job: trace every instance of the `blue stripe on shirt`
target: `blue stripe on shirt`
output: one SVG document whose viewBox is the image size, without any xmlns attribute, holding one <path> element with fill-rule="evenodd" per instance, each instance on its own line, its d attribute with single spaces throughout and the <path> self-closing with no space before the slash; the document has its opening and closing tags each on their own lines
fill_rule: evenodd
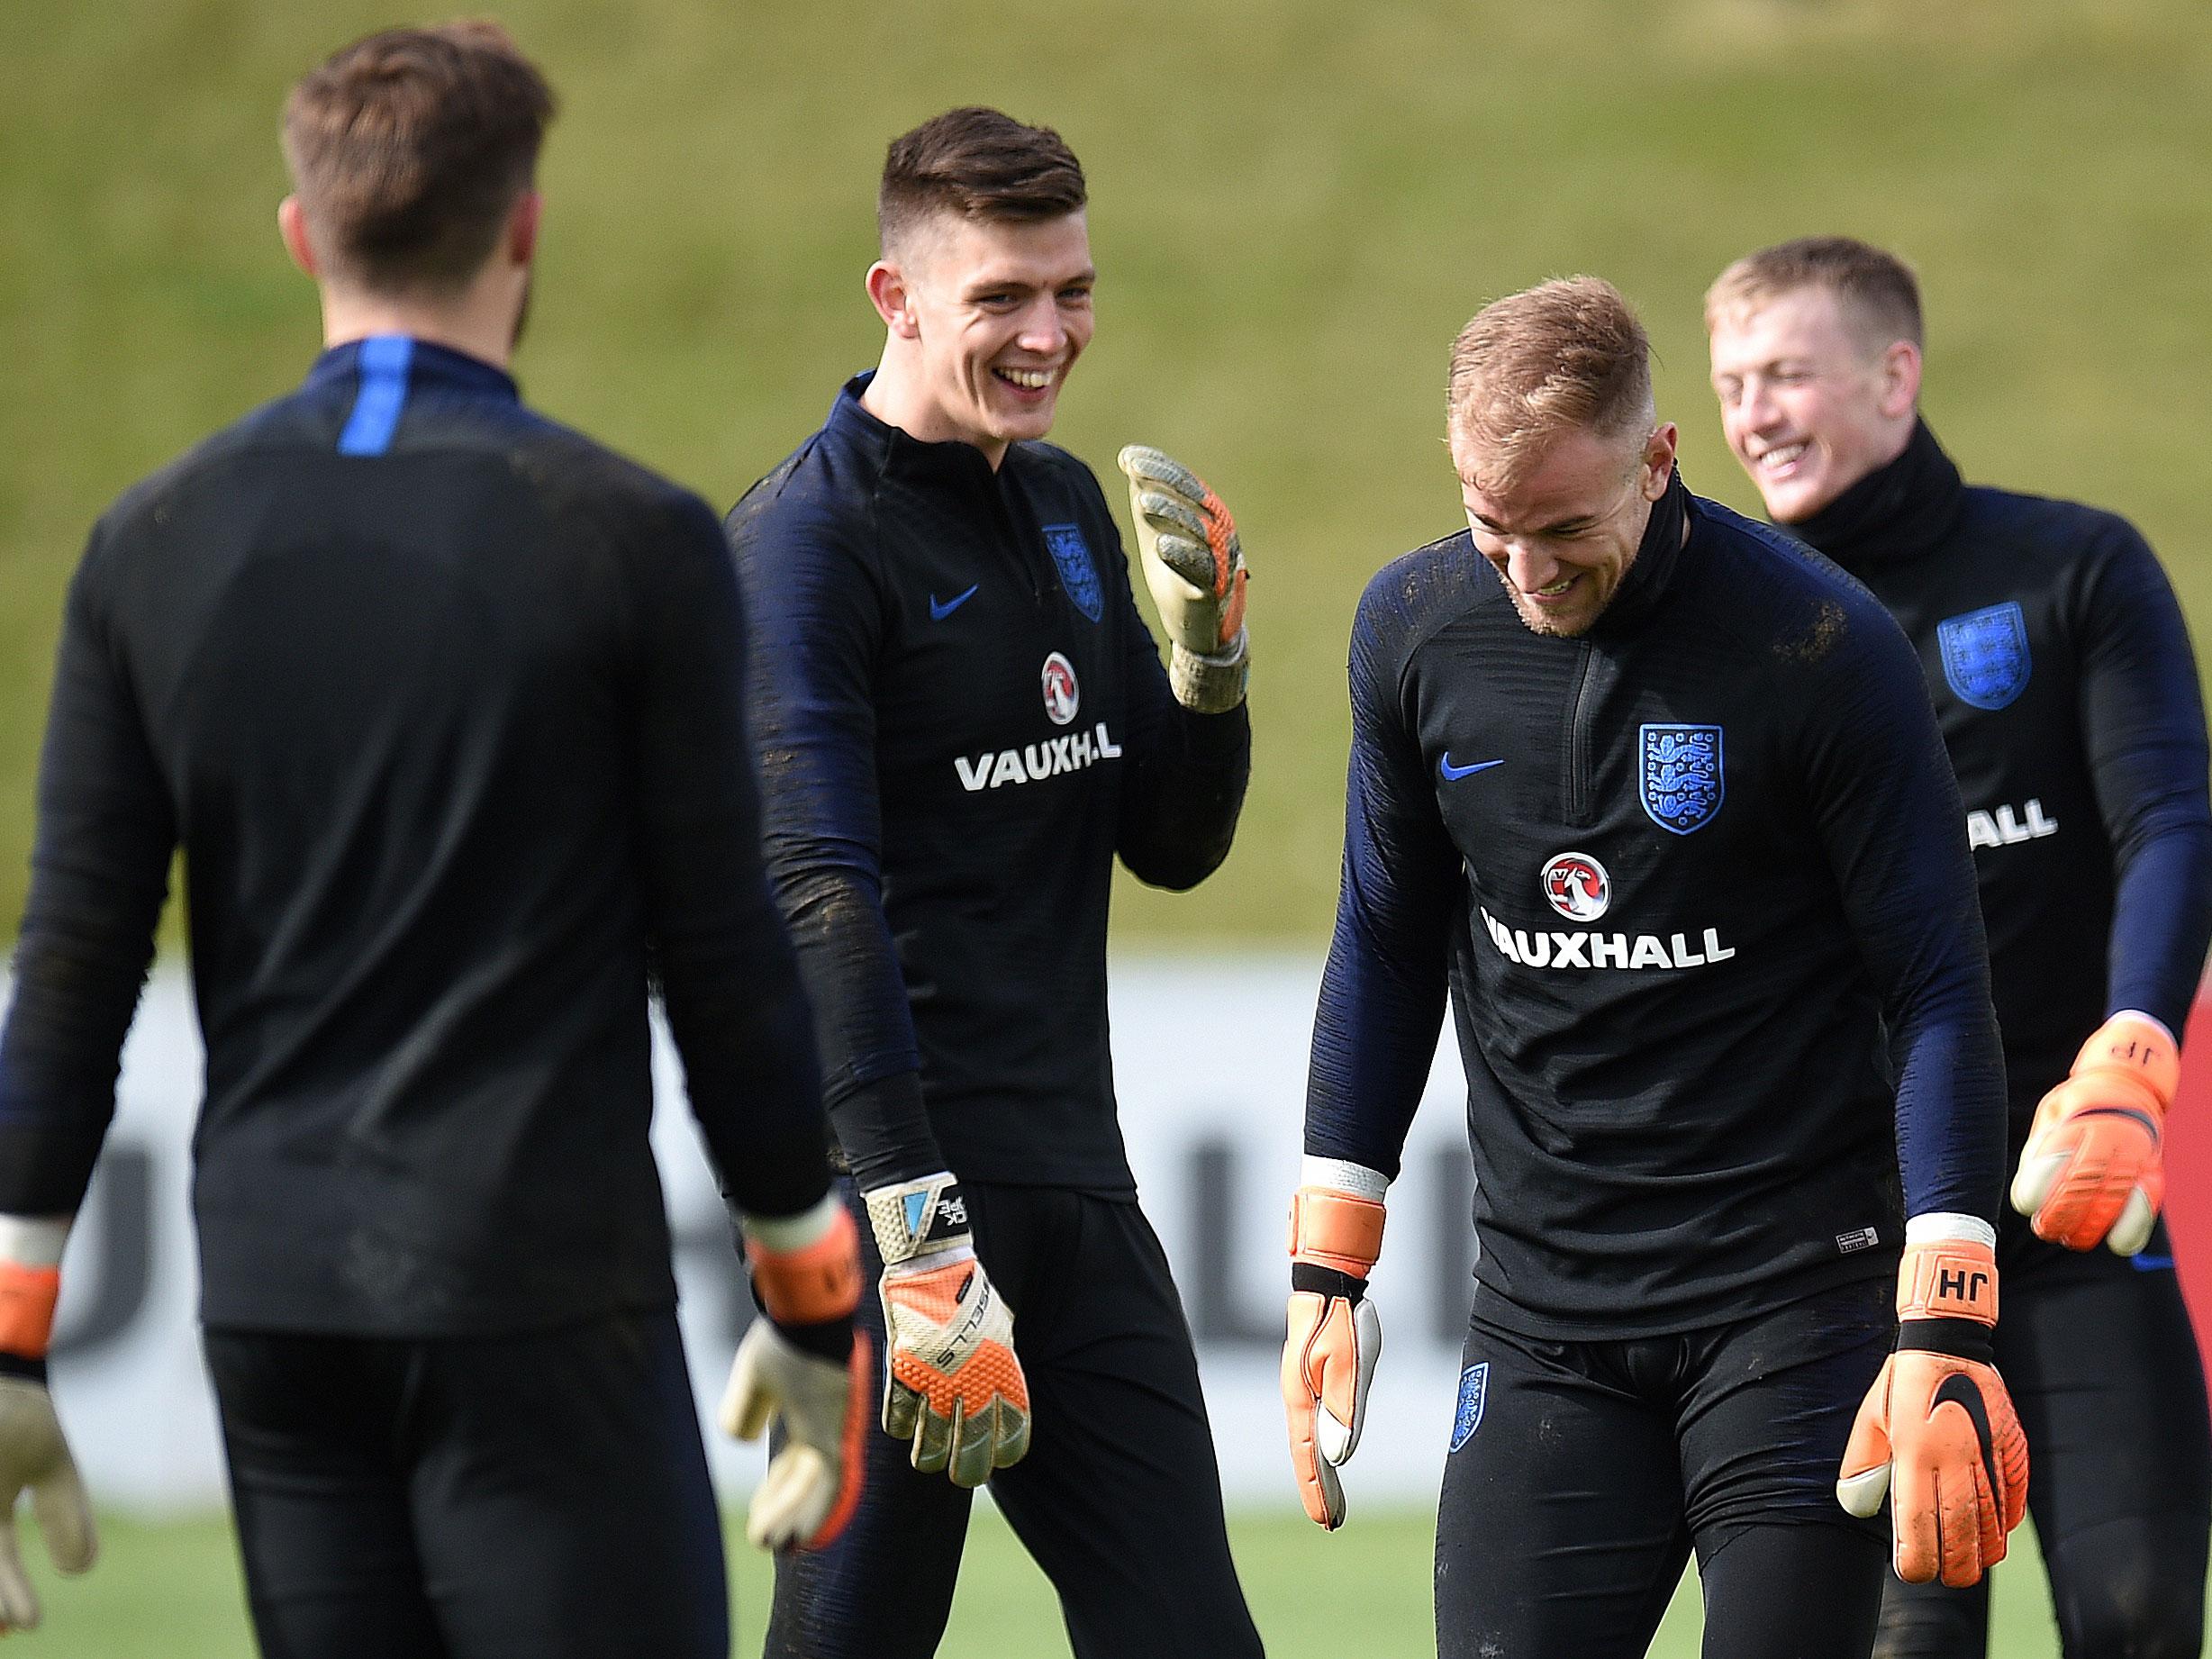
<svg viewBox="0 0 2212 1659">
<path fill-rule="evenodd" d="M 338 443 L 339 453 L 349 456 L 379 456 L 388 450 L 407 398 L 409 367 L 415 342 L 402 334 L 367 337 L 361 343 L 358 359 L 361 381 L 353 408 Z"/>
</svg>

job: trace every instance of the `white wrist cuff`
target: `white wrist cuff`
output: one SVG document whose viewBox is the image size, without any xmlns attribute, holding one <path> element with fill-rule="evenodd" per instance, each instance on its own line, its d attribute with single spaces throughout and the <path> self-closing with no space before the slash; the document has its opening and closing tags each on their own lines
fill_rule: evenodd
<svg viewBox="0 0 2212 1659">
<path fill-rule="evenodd" d="M 36 1218 L 0 1215 L 0 1261 L 29 1268 L 50 1268 L 59 1266 L 74 1216 Z"/>
<path fill-rule="evenodd" d="M 766 1217 L 744 1214 L 741 1224 L 747 1237 L 765 1250 L 783 1254 L 803 1249 L 816 1243 L 829 1233 L 842 1205 L 834 1187 L 813 1206 L 794 1217 Z"/>
<path fill-rule="evenodd" d="M 1930 1212 L 1908 1219 L 1904 1241 L 1908 1247 L 1953 1241 L 1979 1243 L 1994 1250 L 1998 1239 L 1994 1225 L 1979 1217 L 1957 1212 Z"/>
<path fill-rule="evenodd" d="M 1301 1158 L 1301 1186 L 1330 1189 L 1377 1202 L 1384 1201 L 1391 1179 L 1380 1172 L 1352 1162 L 1306 1155 Z"/>
</svg>

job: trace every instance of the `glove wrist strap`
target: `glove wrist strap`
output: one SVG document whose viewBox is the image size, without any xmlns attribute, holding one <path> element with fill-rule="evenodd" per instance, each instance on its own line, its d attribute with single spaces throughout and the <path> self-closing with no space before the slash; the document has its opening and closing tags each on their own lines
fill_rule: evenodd
<svg viewBox="0 0 2212 1659">
<path fill-rule="evenodd" d="M 1378 1258 L 1387 1214 L 1382 1203 L 1326 1188 L 1304 1187 L 1293 1194 L 1290 1213 L 1289 1247 L 1294 1265 L 1310 1264 L 1364 1281 Z"/>
<path fill-rule="evenodd" d="M 957 1178 L 947 1170 L 910 1182 L 868 1191 L 864 1196 L 871 1227 L 885 1267 L 972 1246 L 968 1213 Z"/>
<path fill-rule="evenodd" d="M 1905 1319 L 1899 1323 L 1895 1346 L 1898 1351 L 1910 1350 L 1940 1354 L 1994 1367 L 1993 1328 L 1976 1320 L 1943 1318 Z"/>
<path fill-rule="evenodd" d="M 1169 672 L 1171 691 L 1183 706 L 1197 713 L 1220 713 L 1231 711 L 1245 701 L 1248 678 L 1247 635 L 1240 629 L 1228 648 L 1219 655 L 1201 654 L 1176 641 L 1171 648 Z"/>
<path fill-rule="evenodd" d="M 752 1269 L 754 1285 L 770 1319 L 782 1327 L 807 1326 L 849 1318 L 858 1304 L 862 1287 L 858 1266 L 857 1228 L 841 1205 L 834 1210 L 826 1230 L 811 1243 L 789 1251 L 771 1249 L 754 1237 L 747 1239 L 746 1254 Z"/>
<path fill-rule="evenodd" d="M 26 1266 L 18 1262 L 0 1261 L 0 1352 L 40 1361 L 47 1355 L 59 1292 L 59 1270 L 53 1266 Z"/>
<path fill-rule="evenodd" d="M 1900 1264 L 1895 1310 L 1900 1321 L 1968 1321 L 1992 1328 L 1999 1318 L 1998 1274 L 1992 1248 L 1977 1241 L 1954 1238 L 1907 1245 Z"/>
</svg>

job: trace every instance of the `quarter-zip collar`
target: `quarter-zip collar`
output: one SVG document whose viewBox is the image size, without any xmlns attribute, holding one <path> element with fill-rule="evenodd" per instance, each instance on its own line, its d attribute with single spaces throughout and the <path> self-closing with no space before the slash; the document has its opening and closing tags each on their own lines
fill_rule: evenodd
<svg viewBox="0 0 2212 1659">
<path fill-rule="evenodd" d="M 304 389 L 320 390 L 359 378 L 365 371 L 363 355 L 367 352 L 373 364 L 379 352 L 390 353 L 386 342 L 407 341 L 404 373 L 412 390 L 417 394 L 432 387 L 520 403 L 519 386 L 512 375 L 486 362 L 447 346 L 403 335 L 380 335 L 348 341 L 326 349 L 317 357 L 304 383 Z"/>
<path fill-rule="evenodd" d="M 1584 637 L 1600 639 L 1623 638 L 1636 630 L 1666 594 L 1682 554 L 1684 525 L 1692 521 L 1694 510 L 1678 463 L 1661 498 L 1654 504 L 1636 553 L 1609 602 L 1586 631 Z"/>
<path fill-rule="evenodd" d="M 1924 420 L 1918 420 L 1903 452 L 1852 485 L 1816 515 L 1784 529 L 1854 574 L 1881 564 L 1923 556 L 1941 544 L 1949 535 L 1966 496 L 1962 476 Z"/>
<path fill-rule="evenodd" d="M 853 376 L 840 390 L 826 423 L 830 431 L 869 458 L 881 474 L 920 482 L 950 484 L 995 492 L 998 473 L 976 447 L 958 440 L 924 441 L 880 419 L 860 401 L 875 371 L 868 370 Z"/>
</svg>

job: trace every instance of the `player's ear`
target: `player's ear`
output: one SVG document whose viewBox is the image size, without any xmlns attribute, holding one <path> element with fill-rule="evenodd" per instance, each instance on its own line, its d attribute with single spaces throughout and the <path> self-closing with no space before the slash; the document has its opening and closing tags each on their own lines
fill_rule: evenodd
<svg viewBox="0 0 2212 1659">
<path fill-rule="evenodd" d="M 1642 494 L 1647 501 L 1656 502 L 1664 495 L 1671 480 L 1679 442 L 1679 431 L 1674 422 L 1662 422 L 1645 440 L 1640 484 Z"/>
<path fill-rule="evenodd" d="M 1919 347 L 1910 340 L 1901 340 L 1892 342 L 1884 351 L 1881 364 L 1880 408 L 1884 417 L 1896 420 L 1910 413 L 1916 406 L 1922 376 L 1922 354 Z"/>
<path fill-rule="evenodd" d="M 872 304 L 893 336 L 911 340 L 918 337 L 919 326 L 913 311 L 911 288 L 901 267 L 887 259 L 879 259 L 869 267 L 865 284 Z"/>
<path fill-rule="evenodd" d="M 539 191 L 532 189 L 522 193 L 511 211 L 504 235 L 505 251 L 511 263 L 526 266 L 533 258 L 542 216 L 542 196 Z"/>
<path fill-rule="evenodd" d="M 308 233 L 304 209 L 296 195 L 288 195 L 280 203 L 277 214 L 280 235 L 289 256 L 297 267 L 309 277 L 319 279 L 320 276 L 311 240 Z"/>
</svg>

